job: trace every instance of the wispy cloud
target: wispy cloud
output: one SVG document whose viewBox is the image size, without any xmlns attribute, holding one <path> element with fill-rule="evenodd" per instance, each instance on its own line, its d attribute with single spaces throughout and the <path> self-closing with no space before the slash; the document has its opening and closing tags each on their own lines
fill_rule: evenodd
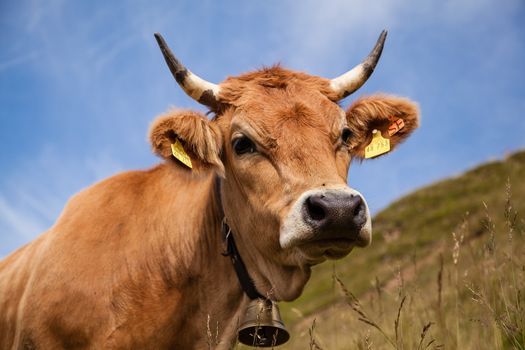
<svg viewBox="0 0 525 350">
<path fill-rule="evenodd" d="M 26 53 L 19 55 L 15 57 L 8 58 L 1 61 L 0 62 L 0 73 L 5 70 L 12 68 L 12 67 L 26 63 L 31 60 L 35 59 L 38 55 L 37 52 L 29 52 L 31 53 Z"/>
<path fill-rule="evenodd" d="M 285 45 L 292 51 L 290 55 L 292 66 L 311 67 L 324 67 L 327 61 L 331 61 L 333 65 L 339 62 L 344 63 L 353 58 L 358 60 L 362 57 L 355 57 L 355 52 L 368 53 L 367 48 L 371 48 L 376 37 L 382 29 L 387 29 L 396 34 L 411 27 L 411 35 L 415 27 L 422 31 L 438 29 L 445 35 L 450 35 L 452 29 L 455 35 L 469 35 L 490 27 L 494 38 L 509 28 L 491 28 L 489 24 L 499 19 L 512 15 L 522 4 L 520 0 L 511 0 L 502 2 L 497 0 L 479 0 L 415 1 L 405 0 L 392 1 L 388 0 L 369 1 L 365 0 L 334 0 L 324 5 L 314 0 L 303 0 L 299 6 L 294 2 L 287 2 L 282 13 L 289 29 Z M 459 31 L 466 25 L 470 26 L 468 31 Z M 484 41 L 489 33 L 485 33 Z M 403 49 L 404 45 L 398 47 Z"/>
<path fill-rule="evenodd" d="M 42 22 L 50 20 L 56 20 L 62 12 L 64 4 L 65 4 L 64 0 L 51 0 L 43 2 L 39 0 L 32 0 L 26 3 L 27 7 L 23 10 L 27 15 L 24 22 L 24 29 L 29 32 L 32 32 L 40 30 Z"/>
<path fill-rule="evenodd" d="M 58 217 L 69 197 L 91 184 L 121 171 L 123 167 L 112 157 L 110 153 L 98 150 L 96 154 L 88 156 L 80 160 L 68 155 L 67 151 L 58 152 L 54 147 L 46 147 L 37 154 L 23 163 L 9 175 L 2 188 L 4 193 L 0 195 L 0 235 L 2 243 L 2 249 L 4 253 L 24 242 L 32 239 L 50 227 Z"/>
<path fill-rule="evenodd" d="M 24 204 L 21 208 L 9 202 L 4 196 L 0 195 L 0 227 L 2 227 L 6 230 L 5 235 L 7 238 L 11 237 L 11 239 L 16 240 L 16 237 L 20 237 L 24 240 L 32 239 L 37 234 L 41 232 L 45 229 L 45 223 L 31 215 L 28 215 L 27 210 L 22 208 L 26 207 Z"/>
</svg>

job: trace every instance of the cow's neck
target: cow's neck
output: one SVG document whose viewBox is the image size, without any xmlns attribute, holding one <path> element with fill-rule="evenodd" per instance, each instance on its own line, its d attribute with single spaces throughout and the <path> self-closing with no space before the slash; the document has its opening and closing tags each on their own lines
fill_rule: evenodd
<svg viewBox="0 0 525 350">
<path fill-rule="evenodd" d="M 222 217 L 217 196 L 214 187 L 214 177 L 211 173 L 192 176 L 176 170 L 176 174 L 170 174 L 171 181 L 176 184 L 173 192 L 170 196 L 171 205 L 163 221 L 167 222 L 171 232 L 169 246 L 174 257 L 173 266 L 177 266 L 177 271 L 167 268 L 180 293 L 181 306 L 177 311 L 177 315 L 183 319 L 179 329 L 188 330 L 196 330 L 197 334 L 185 334 L 185 337 L 199 339 L 211 337 L 205 341 L 212 344 L 218 341 L 227 349 L 236 336 L 236 330 L 249 299 L 242 292 L 229 258 L 221 254 L 225 249 L 221 234 Z M 178 210 L 185 214 L 176 220 L 172 219 Z M 193 327 L 187 327 L 190 322 Z"/>
<path fill-rule="evenodd" d="M 249 241 L 246 237 L 261 237 L 262 235 L 257 232 L 250 232 L 250 235 L 244 236 L 238 232 L 233 232 L 238 247 L 239 253 L 243 260 L 247 270 L 251 278 L 254 282 L 257 292 L 265 297 L 275 301 L 292 301 L 299 297 L 310 276 L 311 271 L 309 266 L 291 265 L 284 265 L 277 262 L 272 259 L 266 254 L 258 250 L 253 243 Z"/>
</svg>

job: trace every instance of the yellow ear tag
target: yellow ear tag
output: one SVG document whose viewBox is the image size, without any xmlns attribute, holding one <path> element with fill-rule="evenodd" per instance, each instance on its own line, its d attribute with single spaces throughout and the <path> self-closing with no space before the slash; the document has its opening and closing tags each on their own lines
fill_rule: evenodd
<svg viewBox="0 0 525 350">
<path fill-rule="evenodd" d="M 373 137 L 369 145 L 365 149 L 365 158 L 373 158 L 390 151 L 390 140 L 382 137 L 381 132 L 377 130 L 373 130 Z"/>
<path fill-rule="evenodd" d="M 177 141 L 175 143 L 171 144 L 171 148 L 173 156 L 185 165 L 191 169 L 192 167 L 192 163 L 190 158 L 184 149 L 182 145 L 179 140 L 175 140 Z"/>
</svg>

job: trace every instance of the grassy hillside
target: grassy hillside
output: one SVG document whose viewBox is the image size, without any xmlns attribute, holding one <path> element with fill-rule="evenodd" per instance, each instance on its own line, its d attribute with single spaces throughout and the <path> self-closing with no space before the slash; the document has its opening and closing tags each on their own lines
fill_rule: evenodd
<svg viewBox="0 0 525 350">
<path fill-rule="evenodd" d="M 281 305 L 283 316 L 292 334 L 292 342 L 281 348 L 300 349 L 435 349 L 471 349 L 524 348 L 525 262 L 524 238 L 525 222 L 519 214 L 525 214 L 525 152 L 518 152 L 501 161 L 487 163 L 458 176 L 419 190 L 397 201 L 378 214 L 373 220 L 374 238 L 371 248 L 355 250 L 342 261 L 324 263 L 314 269 L 313 275 L 302 296 L 296 302 Z M 312 333 L 312 325 L 315 317 L 316 324 Z M 341 282 L 333 278 L 335 272 Z"/>
</svg>

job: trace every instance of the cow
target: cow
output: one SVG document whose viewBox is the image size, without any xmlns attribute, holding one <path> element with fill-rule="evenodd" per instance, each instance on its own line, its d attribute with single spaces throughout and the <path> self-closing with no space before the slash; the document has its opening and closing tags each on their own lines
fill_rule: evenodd
<svg viewBox="0 0 525 350">
<path fill-rule="evenodd" d="M 344 111 L 338 103 L 363 85 L 373 71 L 380 57 L 386 36 L 384 31 L 367 58 L 351 70 L 332 80 L 286 69 L 277 65 L 229 78 L 217 85 L 200 78 L 177 60 L 160 34 L 155 36 L 170 70 L 179 85 L 189 96 L 209 108 L 213 117 L 191 110 L 170 110 L 152 123 L 149 134 L 153 152 L 164 160 L 149 170 L 123 172 L 98 183 L 71 197 L 53 227 L 0 262 L 0 349 L 199 349 L 211 347 L 224 350 L 235 344 L 238 325 L 251 299 L 229 257 L 224 231 L 234 239 L 236 249 L 254 292 L 274 302 L 291 301 L 299 297 L 310 276 L 311 267 L 326 260 L 343 258 L 355 247 L 370 245 L 372 234 L 370 212 L 364 197 L 348 185 L 347 177 L 351 161 L 364 159 L 378 132 L 392 150 L 418 127 L 418 106 L 408 99 L 381 94 L 358 98 Z"/>
</svg>

